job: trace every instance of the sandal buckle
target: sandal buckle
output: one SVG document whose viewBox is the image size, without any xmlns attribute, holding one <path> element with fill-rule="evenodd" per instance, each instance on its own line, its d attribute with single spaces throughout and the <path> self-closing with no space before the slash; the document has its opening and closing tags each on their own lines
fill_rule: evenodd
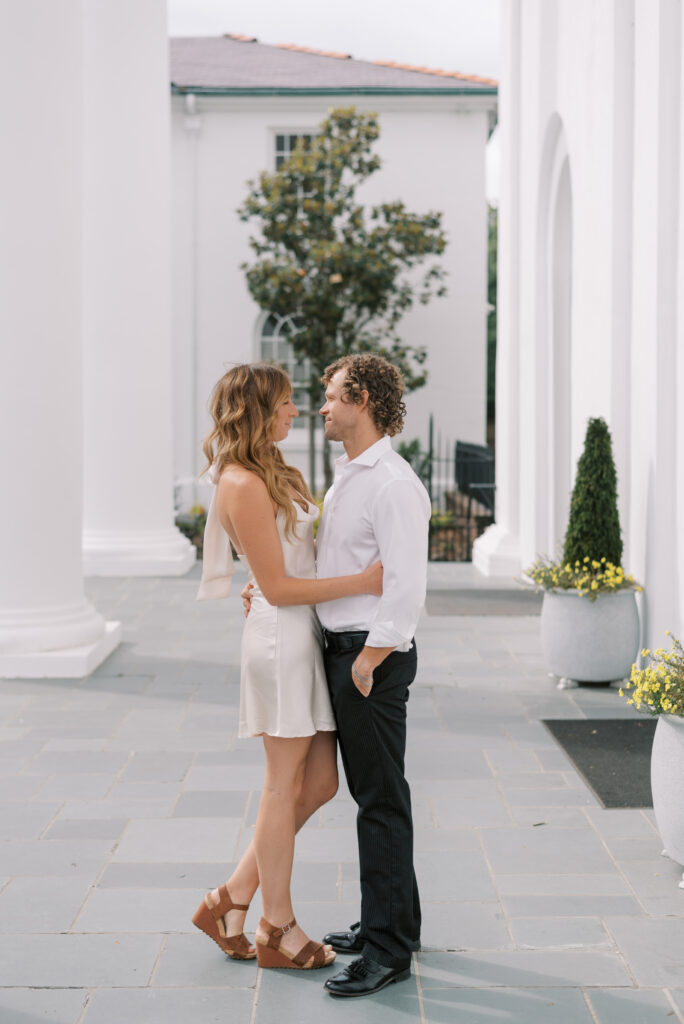
<svg viewBox="0 0 684 1024">
<path fill-rule="evenodd" d="M 292 930 L 293 929 L 293 925 L 291 923 L 287 923 L 281 926 L 281 932 L 284 934 Z"/>
</svg>

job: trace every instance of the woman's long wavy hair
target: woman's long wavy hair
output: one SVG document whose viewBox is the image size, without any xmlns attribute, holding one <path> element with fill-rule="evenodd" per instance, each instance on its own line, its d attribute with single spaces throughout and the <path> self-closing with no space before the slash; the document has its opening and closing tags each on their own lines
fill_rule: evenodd
<svg viewBox="0 0 684 1024">
<path fill-rule="evenodd" d="M 214 424 L 203 442 L 202 449 L 208 461 L 203 473 L 215 464 L 218 475 L 230 464 L 239 465 L 255 473 L 265 484 L 272 501 L 283 511 L 286 521 L 286 534 L 290 537 L 296 534 L 297 515 L 294 500 L 306 511 L 306 502 L 314 500 L 300 471 L 286 464 L 280 450 L 273 440 L 277 409 L 291 396 L 292 385 L 289 377 L 280 367 L 267 364 L 241 364 L 231 368 L 218 381 L 211 395 L 209 408 Z M 292 488 L 299 497 L 293 497 Z"/>
</svg>

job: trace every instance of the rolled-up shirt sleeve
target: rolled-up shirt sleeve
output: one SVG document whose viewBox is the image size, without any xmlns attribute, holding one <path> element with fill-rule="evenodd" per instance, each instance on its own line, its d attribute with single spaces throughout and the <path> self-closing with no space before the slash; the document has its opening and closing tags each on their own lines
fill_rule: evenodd
<svg viewBox="0 0 684 1024">
<path fill-rule="evenodd" d="M 383 567 L 383 591 L 366 643 L 370 647 L 394 647 L 401 651 L 409 650 L 425 599 L 427 578 L 428 533 L 430 514 L 430 503 L 426 492 L 411 481 L 399 478 L 386 483 L 375 498 L 372 511 L 373 525 Z"/>
</svg>

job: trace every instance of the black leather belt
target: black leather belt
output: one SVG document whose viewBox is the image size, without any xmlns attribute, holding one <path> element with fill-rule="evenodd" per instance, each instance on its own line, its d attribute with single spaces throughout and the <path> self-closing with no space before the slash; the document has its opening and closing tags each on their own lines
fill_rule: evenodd
<svg viewBox="0 0 684 1024">
<path fill-rule="evenodd" d="M 323 636 L 326 648 L 334 652 L 349 650 L 363 645 L 368 635 L 368 631 L 355 631 L 337 632 L 328 630 L 323 628 Z"/>
</svg>

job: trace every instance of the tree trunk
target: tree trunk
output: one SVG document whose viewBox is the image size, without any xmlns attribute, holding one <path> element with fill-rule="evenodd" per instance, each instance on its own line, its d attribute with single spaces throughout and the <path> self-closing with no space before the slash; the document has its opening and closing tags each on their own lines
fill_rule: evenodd
<svg viewBox="0 0 684 1024">
<path fill-rule="evenodd" d="M 327 491 L 332 485 L 334 477 L 331 460 L 331 449 L 329 441 L 324 436 L 323 449 L 323 464 L 324 472 L 325 490 Z"/>
<path fill-rule="evenodd" d="M 316 411 L 314 407 L 315 398 L 311 390 L 309 393 L 308 430 L 309 436 L 309 484 L 311 492 L 315 497 L 316 489 L 316 447 L 315 443 L 316 425 Z"/>
</svg>

